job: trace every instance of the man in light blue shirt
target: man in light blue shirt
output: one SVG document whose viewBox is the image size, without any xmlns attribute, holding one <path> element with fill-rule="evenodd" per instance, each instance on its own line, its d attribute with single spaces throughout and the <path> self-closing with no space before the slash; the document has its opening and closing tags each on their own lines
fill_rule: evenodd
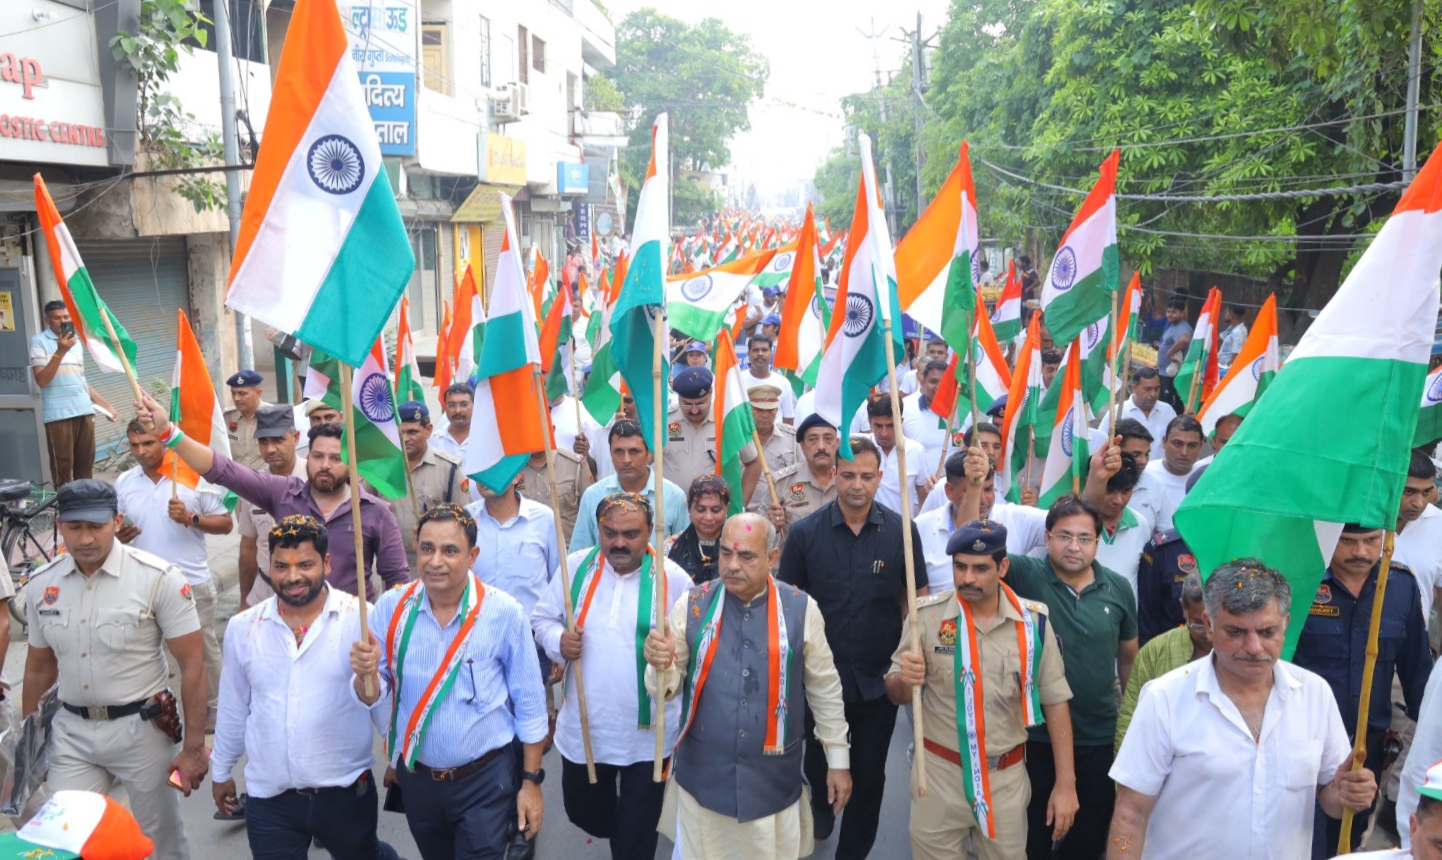
<svg viewBox="0 0 1442 860">
<path fill-rule="evenodd" d="M 1218 361 L 1220 372 L 1224 375 L 1244 346 L 1249 333 L 1245 321 L 1245 310 L 1241 305 L 1229 304 L 1224 307 L 1223 314 L 1226 327 L 1220 334 L 1218 349 Z"/>
<path fill-rule="evenodd" d="M 556 533 L 554 515 L 549 507 L 520 496 L 516 489 L 517 479 L 513 480 L 504 493 L 496 493 L 476 481 L 482 500 L 468 505 L 465 510 L 477 520 L 479 552 L 471 568 L 485 585 L 505 591 L 520 604 L 524 617 L 528 619 L 547 584 L 551 573 L 559 564 L 561 554 Z M 541 668 L 543 677 L 547 677 L 549 667 L 543 659 Z"/>
<path fill-rule="evenodd" d="M 576 521 L 569 548 L 570 552 L 588 549 L 598 543 L 596 511 L 601 500 L 614 493 L 627 492 L 644 495 L 655 511 L 656 503 L 653 472 L 650 466 L 654 458 L 644 442 L 641 429 L 633 420 L 619 419 L 612 425 L 608 440 L 615 473 L 595 483 L 585 491 L 579 503 Z M 685 492 L 670 480 L 663 480 L 664 511 L 667 537 L 682 533 L 690 524 Z"/>
<path fill-rule="evenodd" d="M 104 409 L 110 422 L 116 420 L 115 410 L 85 381 L 84 352 L 66 305 L 60 301 L 51 301 L 44 306 L 47 328 L 30 339 L 28 357 L 35 379 L 42 392 L 42 416 L 45 424 L 52 479 L 57 488 L 75 479 L 91 478 L 95 459 L 94 408 L 97 404 Z"/>
<path fill-rule="evenodd" d="M 544 691 L 529 621 L 514 598 L 498 588 L 488 588 L 470 573 L 478 554 L 476 521 L 457 504 L 441 504 L 420 515 L 416 544 L 419 580 L 406 587 L 393 589 L 382 595 L 368 621 L 372 636 L 351 646 L 354 692 L 372 711 L 372 719 L 387 737 L 397 784 L 404 797 L 406 821 L 424 860 L 448 860 L 459 857 L 502 857 L 512 821 L 529 841 L 539 832 L 543 806 L 541 756 L 548 725 Z M 445 660 L 454 642 L 459 647 L 451 660 Z M 514 742 L 522 746 L 519 763 Z"/>
</svg>

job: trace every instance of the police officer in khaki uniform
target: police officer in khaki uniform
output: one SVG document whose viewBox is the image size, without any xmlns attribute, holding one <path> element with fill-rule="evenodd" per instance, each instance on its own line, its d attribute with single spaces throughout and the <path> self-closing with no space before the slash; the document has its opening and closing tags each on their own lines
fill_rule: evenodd
<svg viewBox="0 0 1442 860">
<path fill-rule="evenodd" d="M 397 521 L 412 573 L 416 570 L 415 536 L 418 514 L 440 504 L 452 503 L 464 505 L 469 502 L 465 476 L 458 458 L 437 449 L 429 444 L 432 428 L 428 408 L 420 402 L 409 401 L 399 406 L 400 432 L 410 474 L 410 495 L 388 501 Z"/>
<path fill-rule="evenodd" d="M 778 421 L 782 390 L 777 386 L 764 384 L 751 387 L 748 392 L 758 437 L 769 468 L 774 474 L 798 461 L 797 437 L 795 427 Z"/>
<path fill-rule="evenodd" d="M 713 408 L 713 374 L 706 367 L 686 367 L 673 378 L 672 385 L 679 403 L 668 415 L 668 433 L 663 448 L 664 477 L 681 487 L 688 487 L 699 475 L 716 473 L 716 430 Z M 743 465 L 742 484 L 743 498 L 750 498 L 761 475 L 761 466 L 754 444 L 749 442 L 739 455 Z"/>
<path fill-rule="evenodd" d="M 559 504 L 553 505 L 550 481 L 547 472 L 545 451 L 533 453 L 520 474 L 521 481 L 518 487 L 521 496 L 553 509 L 559 509 L 565 540 L 568 546 L 575 524 L 581 495 L 593 482 L 590 470 L 583 457 L 570 451 L 556 449 L 554 461 Z"/>
<path fill-rule="evenodd" d="M 764 513 L 778 529 L 784 529 L 836 499 L 835 475 L 836 459 L 839 448 L 839 439 L 835 427 L 814 413 L 805 418 L 796 429 L 796 436 L 800 441 L 800 456 L 796 462 L 773 474 L 780 505 L 773 505 L 768 487 L 761 485 L 752 493 L 749 511 Z"/>
<path fill-rule="evenodd" d="M 1027 855 L 1027 808 L 1031 791 L 1024 760 L 1028 721 L 1044 720 L 1056 753 L 1059 775 L 1047 809 L 1054 840 L 1067 833 L 1078 806 L 1071 750 L 1070 690 L 1065 677 L 1062 656 L 1044 604 L 1017 598 L 1004 583 L 1007 562 L 1005 526 L 984 518 L 960 525 L 948 539 L 955 589 L 920 598 L 915 616 L 921 627 L 921 655 L 912 651 L 912 617 L 908 617 L 886 681 L 888 697 L 896 704 L 911 704 L 913 687 L 922 687 L 924 750 L 929 793 L 919 798 L 913 770 L 910 827 L 912 856 L 918 860 L 962 858 L 965 838 L 971 836 L 971 850 L 982 860 L 1023 860 Z M 967 769 L 968 757 L 959 752 L 960 738 L 975 738 L 977 763 L 986 769 Z M 1030 679 L 1040 701 L 1040 714 L 1032 713 L 1022 687 Z M 1032 642 L 1031 630 L 1041 631 L 1041 653 L 1022 654 L 1021 641 Z M 982 720 L 970 721 L 964 715 L 979 699 Z M 974 686 L 957 684 L 958 663 L 965 678 L 975 678 Z M 972 781 L 975 802 L 969 802 L 965 785 Z"/>
<path fill-rule="evenodd" d="M 115 537 L 121 525 L 114 488 L 101 480 L 85 479 L 63 485 L 58 494 L 58 523 L 68 552 L 35 573 L 26 591 L 29 625 L 22 716 L 36 712 L 43 693 L 57 681 L 61 708 L 54 718 L 48 781 L 51 792 L 70 789 L 107 793 L 117 781 L 125 786 L 135 818 L 155 844 L 155 860 L 186 860 L 190 855 L 180 813 L 180 792 L 166 784 L 174 770 L 184 795 L 201 785 L 209 765 L 204 743 L 208 688 L 199 620 L 183 571 L 147 553 L 122 545 Z M 167 662 L 160 648 L 163 640 L 180 664 L 183 721 L 166 686 Z M 162 726 L 179 733 L 183 722 L 183 745 L 178 747 Z"/>
<path fill-rule="evenodd" d="M 230 390 L 233 407 L 224 412 L 230 447 L 231 459 L 252 469 L 264 470 L 266 465 L 255 442 L 256 414 L 258 409 L 271 405 L 262 400 L 263 376 L 255 370 L 245 369 L 234 374 L 226 380 Z"/>
<path fill-rule="evenodd" d="M 270 566 L 268 534 L 276 521 L 266 510 L 240 499 L 235 510 L 237 530 L 240 536 L 239 583 L 242 609 L 254 606 L 274 594 L 268 576 Z M 264 406 L 256 411 L 255 441 L 270 474 L 308 478 L 306 459 L 299 452 L 299 434 L 294 423 L 294 409 L 286 405 Z"/>
</svg>

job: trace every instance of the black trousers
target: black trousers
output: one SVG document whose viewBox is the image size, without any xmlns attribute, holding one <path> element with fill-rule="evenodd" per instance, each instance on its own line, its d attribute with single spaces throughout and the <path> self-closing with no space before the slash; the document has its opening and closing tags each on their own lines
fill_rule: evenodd
<svg viewBox="0 0 1442 860">
<path fill-rule="evenodd" d="M 269 798 L 250 797 L 247 801 L 245 822 L 250 850 L 255 860 L 306 860 L 313 839 L 319 839 L 337 860 L 396 860 L 397 854 L 391 846 L 377 839 L 378 802 L 375 782 L 370 772 L 366 772 L 351 786 L 302 791 L 290 790 Z"/>
<path fill-rule="evenodd" d="M 899 708 L 884 697 L 869 701 L 845 703 L 845 715 L 849 729 L 852 794 L 842 817 L 835 858 L 839 860 L 865 860 L 875 841 L 884 789 L 886 761 Z M 817 817 L 830 816 L 826 784 L 827 767 L 823 746 L 814 738 L 815 724 L 808 706 L 805 722 L 804 774 L 811 788 L 813 811 Z"/>
<path fill-rule="evenodd" d="M 1115 801 L 1115 787 L 1108 774 L 1113 762 L 1112 744 L 1073 747 L 1079 807 L 1073 826 L 1062 841 L 1053 846 L 1051 827 L 1046 824 L 1047 805 L 1056 780 L 1055 764 L 1050 743 L 1028 741 L 1026 747 L 1026 767 L 1031 786 L 1031 799 L 1027 810 L 1028 820 L 1027 860 L 1098 860 L 1104 853 Z"/>
<path fill-rule="evenodd" d="M 644 761 L 625 766 L 596 763 L 597 784 L 590 784 L 585 764 L 573 762 L 562 758 L 562 786 L 565 811 L 570 821 L 592 837 L 609 840 L 612 860 L 653 860 L 659 835 L 656 829 L 661 813 L 666 783 L 653 782 L 653 761 Z"/>
<path fill-rule="evenodd" d="M 1312 860 L 1323 860 L 1337 856 L 1341 833 L 1341 820 L 1328 817 L 1320 805 L 1315 805 Z M 1382 767 L 1386 729 L 1369 729 L 1367 734 L 1365 767 L 1372 772 L 1380 789 L 1377 794 L 1381 797 Z M 1372 809 L 1365 812 L 1353 814 L 1350 851 L 1356 851 L 1371 819 Z M 1331 774 L 1320 774 L 1318 778 L 1330 778 Z"/>
<path fill-rule="evenodd" d="M 438 781 L 424 774 L 398 767 L 396 774 L 404 799 L 407 823 L 423 860 L 503 860 L 510 831 L 517 819 L 516 798 L 519 788 L 515 757 L 508 744 L 501 754 L 478 771 L 456 781 Z"/>
</svg>

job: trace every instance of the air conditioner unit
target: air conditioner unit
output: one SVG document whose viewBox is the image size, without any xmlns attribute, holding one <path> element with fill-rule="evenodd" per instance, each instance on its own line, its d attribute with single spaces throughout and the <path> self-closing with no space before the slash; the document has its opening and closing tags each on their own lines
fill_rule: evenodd
<svg viewBox="0 0 1442 860">
<path fill-rule="evenodd" d="M 501 123 L 519 120 L 523 112 L 520 108 L 516 84 L 509 84 L 500 88 L 491 99 L 491 113 L 494 120 Z"/>
<path fill-rule="evenodd" d="M 529 106 L 529 88 L 527 84 L 519 83 L 514 86 L 514 98 L 517 109 L 517 113 L 522 116 L 527 115 L 531 112 Z"/>
</svg>

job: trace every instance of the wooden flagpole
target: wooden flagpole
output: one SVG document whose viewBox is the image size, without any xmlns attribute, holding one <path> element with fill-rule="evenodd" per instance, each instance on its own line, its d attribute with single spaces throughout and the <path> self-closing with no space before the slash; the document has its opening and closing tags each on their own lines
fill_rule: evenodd
<svg viewBox="0 0 1442 860">
<path fill-rule="evenodd" d="M 903 545 L 908 606 L 912 619 L 917 618 L 917 589 L 913 555 L 911 502 L 906 462 L 904 438 L 898 434 L 896 448 L 898 464 L 898 485 L 900 489 Z M 892 324 L 889 312 L 882 315 L 884 330 L 884 350 L 887 360 L 888 383 L 893 416 L 898 418 L 902 414 L 893 345 Z M 919 749 L 924 745 L 921 687 L 912 688 L 912 699 L 914 742 Z M 915 757 L 918 796 L 925 797 L 928 792 L 925 759 L 924 755 Z M 920 625 L 912 624 L 911 648 L 916 653 L 921 654 Z"/>
<path fill-rule="evenodd" d="M 1395 530 L 1388 529 L 1386 533 L 1372 605 L 1363 671 L 1362 684 L 1359 694 L 1359 713 L 1353 749 L 1352 771 L 1366 766 L 1364 760 L 1358 760 L 1357 752 L 1365 759 L 1368 722 L 1376 663 L 1379 651 L 1379 635 L 1385 595 L 1394 548 Z M 1350 843 L 1354 812 L 1350 808 L 1344 808 L 1341 820 L 1338 855 L 1351 853 Z"/>
<path fill-rule="evenodd" d="M 1018 499 L 1027 489 L 1031 488 L 1032 464 L 1035 455 L 1034 446 L 1034 424 L 1028 424 L 1028 453 L 1024 484 L 1018 495 Z"/>
<path fill-rule="evenodd" d="M 359 606 L 359 625 L 363 641 L 368 635 L 367 575 L 364 562 L 364 542 L 360 504 L 361 491 L 355 437 L 355 422 L 352 389 L 352 367 L 342 361 L 340 365 L 341 377 L 340 381 L 346 450 L 349 466 L 350 498 L 355 558 L 356 587 Z M 373 680 L 368 677 L 363 680 L 364 692 L 367 696 L 374 694 Z"/>
<path fill-rule="evenodd" d="M 1200 378 L 1204 374 L 1207 358 L 1204 354 L 1199 356 L 1198 364 L 1192 376 L 1186 401 L 1184 403 L 1184 410 L 1183 414 L 1188 414 L 1192 413 L 1192 401 L 1197 392 Z"/>
<path fill-rule="evenodd" d="M 1123 377 L 1114 381 L 1117 385 L 1117 391 L 1109 397 L 1108 416 L 1110 420 L 1107 443 L 1109 447 L 1116 434 L 1116 426 L 1127 385 L 1127 381 L 1124 374 Z M 1114 343 L 1120 343 L 1120 349 L 1129 354 L 1131 345 L 1128 339 L 1119 330 L 1120 319 L 1118 294 L 1114 291 L 1112 296 L 1110 332 Z M 1109 357 L 1113 374 L 1119 373 L 1122 365 L 1118 361 L 1121 356 L 1114 355 Z"/>
<path fill-rule="evenodd" d="M 667 413 L 662 382 L 664 345 L 668 334 L 666 313 L 663 305 L 657 307 L 653 322 L 653 360 L 652 373 L 653 395 L 653 481 L 655 502 L 654 543 L 655 586 L 657 599 L 655 607 L 656 625 L 663 633 L 667 632 L 669 609 L 664 547 L 665 531 L 665 503 L 662 448 L 665 437 L 665 421 Z M 658 694 L 653 719 L 655 734 L 653 781 L 659 783 L 664 780 L 665 740 L 665 697 Z"/>
<path fill-rule="evenodd" d="M 979 443 L 979 434 L 977 429 L 979 422 L 979 410 L 977 398 L 977 364 L 976 349 L 977 345 L 972 339 L 967 343 L 968 357 L 969 390 L 970 404 L 971 430 L 974 445 Z M 985 306 L 973 307 L 973 316 L 971 328 L 973 340 L 976 336 L 978 325 L 976 316 Z M 979 486 L 985 479 L 974 479 L 973 483 Z M 978 294 L 977 301 L 981 299 Z"/>
<path fill-rule="evenodd" d="M 773 505 L 780 506 L 779 498 L 776 488 L 773 475 L 768 462 L 757 430 L 753 424 L 752 438 L 756 448 L 758 457 L 761 463 L 763 472 L 768 486 Z M 748 500 L 741 500 L 743 509 L 745 508 Z M 717 396 L 724 396 L 724 391 L 717 392 Z"/>
<path fill-rule="evenodd" d="M 582 393 L 579 374 L 576 362 L 576 337 L 573 330 L 569 359 L 571 367 L 572 392 L 575 403 L 577 434 L 584 435 L 585 431 L 581 397 Z M 588 468 L 583 460 L 580 470 L 578 469 L 575 481 L 578 498 L 581 492 L 582 472 Z M 558 499 L 553 489 L 553 501 Z M 559 506 L 557 515 L 559 520 Z M 560 545 L 565 546 L 564 542 Z"/>
<path fill-rule="evenodd" d="M 555 467 L 555 454 L 554 441 L 549 430 L 544 384 L 541 375 L 538 370 L 533 377 L 536 391 L 540 424 L 546 441 L 546 456 L 547 472 L 552 498 L 551 503 L 558 547 L 566 547 L 559 504 Z M 579 720 L 589 783 L 595 785 L 597 778 L 591 741 L 583 678 L 580 661 L 568 664 L 568 670 L 573 670 L 576 686 Z M 576 632 L 574 609 L 571 590 L 569 564 L 566 552 L 562 549 L 560 553 L 560 567 L 561 585 L 564 601 L 567 632 Z"/>
</svg>

